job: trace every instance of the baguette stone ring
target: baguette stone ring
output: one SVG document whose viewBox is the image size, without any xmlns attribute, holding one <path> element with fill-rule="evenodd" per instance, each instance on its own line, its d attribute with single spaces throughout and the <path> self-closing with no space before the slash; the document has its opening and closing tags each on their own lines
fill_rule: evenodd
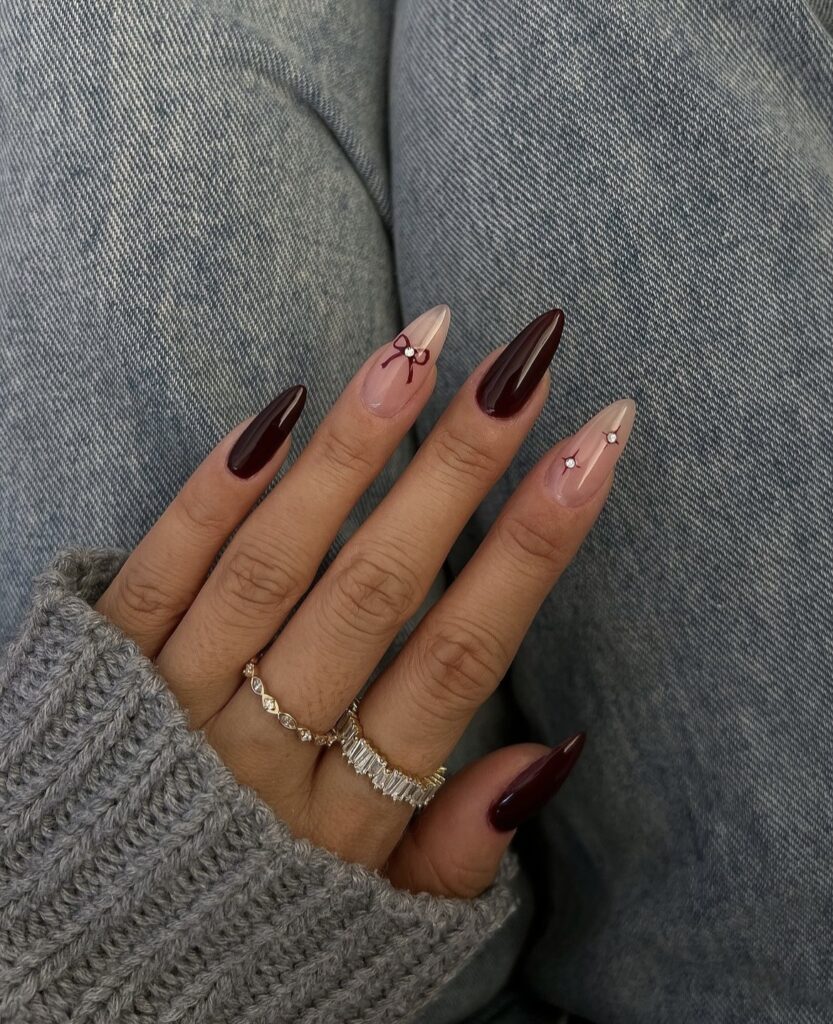
<svg viewBox="0 0 833 1024">
<path fill-rule="evenodd" d="M 427 777 L 414 776 L 389 764 L 387 760 L 365 737 L 358 716 L 358 701 L 354 701 L 341 717 L 335 727 L 343 756 L 357 774 L 366 776 L 375 789 L 396 802 L 404 802 L 416 809 L 423 807 L 431 801 L 446 779 L 446 768 L 442 767 Z"/>
</svg>

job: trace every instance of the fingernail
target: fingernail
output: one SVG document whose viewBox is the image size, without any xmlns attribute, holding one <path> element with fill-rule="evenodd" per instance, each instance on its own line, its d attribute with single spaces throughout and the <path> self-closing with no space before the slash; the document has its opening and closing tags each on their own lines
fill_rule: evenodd
<svg viewBox="0 0 833 1024">
<path fill-rule="evenodd" d="M 536 761 L 515 778 L 502 795 L 490 808 L 489 819 L 493 827 L 499 831 L 511 831 L 539 811 L 562 786 L 579 758 L 585 742 L 585 734 L 581 732 L 573 736 Z"/>
<path fill-rule="evenodd" d="M 304 407 L 307 389 L 301 384 L 287 389 L 275 398 L 247 427 L 234 445 L 227 461 L 228 468 L 238 477 L 249 478 L 266 465 L 287 437 L 298 419 Z"/>
<path fill-rule="evenodd" d="M 612 471 L 627 442 L 634 422 L 636 407 L 633 399 L 624 399 L 613 403 L 603 409 L 562 445 L 546 473 L 545 485 L 559 502 L 568 507 L 578 507 L 586 503 L 601 487 Z"/>
<path fill-rule="evenodd" d="M 538 385 L 554 355 L 560 340 L 564 323 L 563 310 L 555 309 L 542 314 L 526 326 L 521 332 L 501 353 L 481 380 L 477 390 L 477 400 L 482 410 L 489 415 L 501 418 L 513 415 L 519 411 Z"/>
<path fill-rule="evenodd" d="M 450 308 L 442 303 L 421 314 L 387 345 L 382 348 L 368 370 L 361 388 L 361 397 L 366 407 L 377 416 L 391 417 L 400 411 L 419 390 L 430 372 L 431 365 L 438 357 L 445 341 L 450 320 Z"/>
</svg>

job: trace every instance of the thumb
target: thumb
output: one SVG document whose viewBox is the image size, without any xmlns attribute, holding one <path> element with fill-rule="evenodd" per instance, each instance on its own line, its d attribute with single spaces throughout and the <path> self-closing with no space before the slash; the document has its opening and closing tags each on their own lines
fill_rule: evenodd
<svg viewBox="0 0 833 1024">
<path fill-rule="evenodd" d="M 543 806 L 561 787 L 578 759 L 584 744 L 584 733 L 578 733 L 553 749 L 531 743 L 502 748 L 469 765 L 452 778 L 423 812 L 415 818 L 388 862 L 386 873 L 395 886 L 415 892 L 426 891 L 436 895 L 469 898 L 479 895 L 493 882 L 505 851 L 520 824 Z"/>
</svg>

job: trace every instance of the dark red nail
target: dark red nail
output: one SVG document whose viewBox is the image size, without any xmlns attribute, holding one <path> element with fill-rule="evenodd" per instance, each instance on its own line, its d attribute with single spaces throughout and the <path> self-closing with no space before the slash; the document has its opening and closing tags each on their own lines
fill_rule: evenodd
<svg viewBox="0 0 833 1024">
<path fill-rule="evenodd" d="M 542 314 L 526 326 L 523 330 L 501 353 L 484 376 L 477 390 L 477 399 L 480 406 L 489 416 L 508 417 L 519 411 L 538 385 L 554 355 L 560 340 L 564 323 L 563 310 L 555 309 Z"/>
<path fill-rule="evenodd" d="M 301 384 L 287 389 L 275 398 L 250 424 L 236 442 L 228 458 L 227 467 L 238 477 L 249 478 L 266 465 L 286 438 L 297 421 L 304 407 L 307 389 Z"/>
<path fill-rule="evenodd" d="M 515 779 L 489 810 L 489 819 L 493 827 L 499 831 L 512 831 L 541 809 L 546 803 L 562 786 L 578 759 L 585 743 L 585 734 L 581 732 L 571 737 L 532 764 Z"/>
</svg>

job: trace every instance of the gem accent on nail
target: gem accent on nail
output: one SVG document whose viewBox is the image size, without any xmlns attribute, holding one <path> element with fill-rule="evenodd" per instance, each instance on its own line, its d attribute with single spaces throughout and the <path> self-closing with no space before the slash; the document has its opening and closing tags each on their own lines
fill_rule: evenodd
<svg viewBox="0 0 833 1024">
<path fill-rule="evenodd" d="M 564 468 L 562 472 L 562 475 L 568 471 L 576 468 L 580 468 L 577 463 L 578 448 L 573 455 L 563 458 L 564 464 Z"/>
<path fill-rule="evenodd" d="M 392 343 L 395 352 L 380 364 L 383 369 L 396 358 L 403 356 L 408 360 L 408 375 L 406 383 L 411 383 L 413 379 L 413 365 L 425 365 L 430 357 L 430 352 L 426 349 L 416 349 L 410 342 L 404 333 L 397 336 Z"/>
<path fill-rule="evenodd" d="M 607 481 L 623 449 L 628 443 L 634 420 L 636 408 L 632 399 L 622 399 L 607 406 L 584 424 L 577 433 L 564 441 L 564 445 L 553 459 L 545 474 L 545 486 L 554 498 L 567 507 L 578 507 L 586 503 Z"/>
</svg>

